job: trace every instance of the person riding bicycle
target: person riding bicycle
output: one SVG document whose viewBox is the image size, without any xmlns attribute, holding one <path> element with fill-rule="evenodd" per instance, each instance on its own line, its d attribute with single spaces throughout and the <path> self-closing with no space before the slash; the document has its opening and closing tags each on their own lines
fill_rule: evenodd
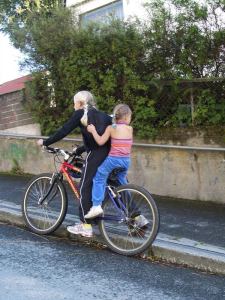
<svg viewBox="0 0 225 300">
<path fill-rule="evenodd" d="M 101 145 L 97 144 L 91 133 L 87 132 L 87 124 L 94 124 L 98 134 L 102 135 L 107 127 L 112 123 L 112 118 L 104 112 L 97 110 L 95 101 L 93 95 L 87 91 L 80 91 L 74 95 L 74 108 L 75 110 L 70 119 L 54 134 L 45 140 L 41 139 L 38 141 L 38 145 L 43 146 L 48 146 L 60 140 L 69 134 L 73 130 L 79 126 L 83 138 L 84 146 L 77 149 L 77 154 L 80 154 L 86 150 L 87 154 L 80 182 L 80 198 L 79 215 L 81 223 L 73 226 L 68 226 L 67 229 L 70 233 L 77 234 L 87 237 L 91 237 L 93 234 L 92 226 L 89 221 L 85 220 L 84 216 L 86 215 L 92 205 L 91 200 L 93 178 L 98 168 L 107 156 L 110 149 L 110 140 L 107 141 Z"/>
<path fill-rule="evenodd" d="M 92 206 L 89 211 L 85 216 L 86 219 L 91 219 L 103 214 L 103 210 L 101 206 L 104 199 L 106 185 L 107 179 L 112 171 L 116 168 L 120 168 L 123 170 L 117 174 L 118 180 L 121 185 L 127 184 L 127 175 L 128 169 L 130 165 L 130 159 L 131 149 L 133 141 L 133 128 L 129 125 L 131 121 L 132 112 L 128 105 L 124 104 L 118 104 L 114 109 L 113 114 L 115 123 L 107 127 L 103 135 L 99 135 L 94 125 L 92 124 L 87 127 L 87 129 L 93 136 L 95 140 L 99 145 L 104 145 L 111 137 L 111 148 L 109 153 L 107 157 L 104 161 L 98 168 L 97 172 L 93 180 L 92 197 Z M 148 224 L 147 219 L 142 215 L 138 215 L 135 220 L 136 224 L 140 227 L 143 227 Z"/>
</svg>

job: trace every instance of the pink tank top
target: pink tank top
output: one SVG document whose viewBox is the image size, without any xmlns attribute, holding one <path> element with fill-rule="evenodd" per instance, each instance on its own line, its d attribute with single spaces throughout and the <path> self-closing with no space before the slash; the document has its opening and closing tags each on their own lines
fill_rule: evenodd
<svg viewBox="0 0 225 300">
<path fill-rule="evenodd" d="M 111 148 L 109 154 L 109 156 L 125 157 L 129 157 L 131 152 L 131 148 L 133 143 L 133 140 L 131 139 L 119 139 L 111 138 Z"/>
</svg>

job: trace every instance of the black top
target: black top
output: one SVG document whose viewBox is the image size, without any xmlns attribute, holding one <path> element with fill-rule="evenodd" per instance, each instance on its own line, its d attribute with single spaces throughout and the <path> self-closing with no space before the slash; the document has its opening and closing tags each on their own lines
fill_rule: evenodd
<svg viewBox="0 0 225 300">
<path fill-rule="evenodd" d="M 78 127 L 80 127 L 83 138 L 84 144 L 86 148 L 86 151 L 88 151 L 96 149 L 99 147 L 110 147 L 110 141 L 108 141 L 105 145 L 101 146 L 98 145 L 94 139 L 91 133 L 88 132 L 86 127 L 82 125 L 80 121 L 84 113 L 84 109 L 75 110 L 71 117 L 60 129 L 56 131 L 56 133 L 51 136 L 43 142 L 43 145 L 48 146 L 60 140 L 66 136 L 73 130 Z M 108 115 L 107 114 L 97 110 L 94 108 L 92 108 L 88 110 L 88 124 L 93 124 L 96 128 L 97 131 L 99 135 L 103 134 L 107 126 L 111 125 L 112 123 L 112 118 Z"/>
</svg>

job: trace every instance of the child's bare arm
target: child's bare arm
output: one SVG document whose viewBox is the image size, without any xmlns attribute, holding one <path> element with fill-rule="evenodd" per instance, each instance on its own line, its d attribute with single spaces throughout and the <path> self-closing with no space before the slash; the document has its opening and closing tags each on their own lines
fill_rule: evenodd
<svg viewBox="0 0 225 300">
<path fill-rule="evenodd" d="M 111 126 L 108 126 L 105 131 L 103 135 L 101 136 L 98 134 L 96 130 L 94 125 L 91 124 L 90 126 L 89 124 L 87 128 L 88 132 L 92 133 L 93 136 L 96 142 L 100 145 L 102 145 L 106 143 L 110 137 L 111 135 Z"/>
</svg>

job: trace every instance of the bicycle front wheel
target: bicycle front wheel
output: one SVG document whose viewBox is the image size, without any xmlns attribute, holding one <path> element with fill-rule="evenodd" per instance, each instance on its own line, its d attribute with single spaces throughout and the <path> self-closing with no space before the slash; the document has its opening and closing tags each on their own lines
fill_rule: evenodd
<svg viewBox="0 0 225 300">
<path fill-rule="evenodd" d="M 139 254 L 146 250 L 154 241 L 158 232 L 159 226 L 159 213 L 155 201 L 149 192 L 144 188 L 131 184 L 118 187 L 116 190 L 117 197 L 112 201 L 109 196 L 105 200 L 102 207 L 104 212 L 103 217 L 100 219 L 99 226 L 100 231 L 110 249 L 120 254 L 127 255 L 134 255 Z"/>
<path fill-rule="evenodd" d="M 67 210 L 68 203 L 67 199 L 67 195 L 64 187 L 61 181 L 56 181 L 50 193 L 43 203 L 39 205 L 38 201 L 46 195 L 49 190 L 51 186 L 51 174 L 42 174 L 33 178 L 29 184 L 28 184 L 22 204 L 22 214 L 24 218 L 26 224 L 31 231 L 40 234 L 48 234 L 54 232 L 62 223 L 65 217 Z"/>
</svg>

